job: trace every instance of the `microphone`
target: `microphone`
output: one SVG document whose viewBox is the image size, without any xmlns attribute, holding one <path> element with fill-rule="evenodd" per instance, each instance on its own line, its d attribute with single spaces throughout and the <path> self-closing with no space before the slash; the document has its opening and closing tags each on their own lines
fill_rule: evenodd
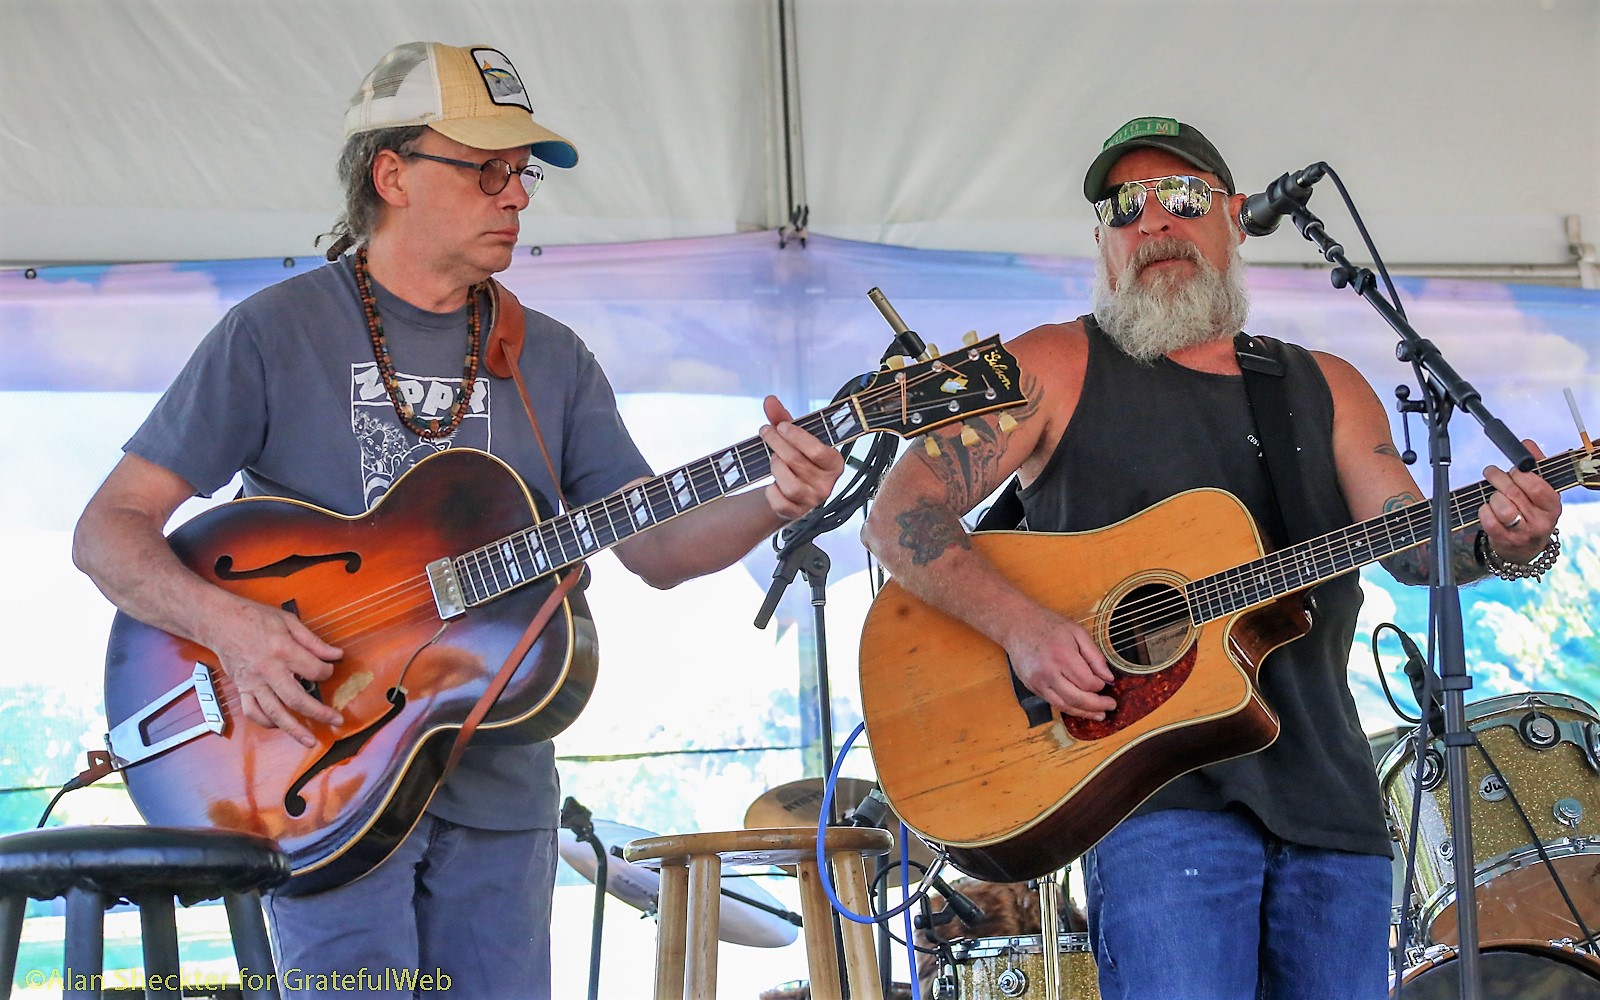
<svg viewBox="0 0 1600 1000">
<path fill-rule="evenodd" d="M 878 786 L 874 785 L 853 811 L 846 822 L 849 826 L 879 828 L 883 827 L 889 804 Z"/>
<path fill-rule="evenodd" d="M 1294 208 L 1303 206 L 1311 194 L 1310 187 L 1324 175 L 1326 164 L 1318 162 L 1294 174 L 1285 173 L 1270 184 L 1265 192 L 1248 196 L 1239 211 L 1238 220 L 1240 227 L 1247 235 L 1260 237 L 1268 235 L 1275 231 L 1284 216 L 1291 213 Z"/>
<path fill-rule="evenodd" d="M 949 885 L 942 878 L 936 877 L 932 881 L 932 886 L 944 896 L 946 903 L 946 909 L 952 912 L 970 929 L 975 929 L 985 918 L 985 914 L 971 899 Z"/>
<path fill-rule="evenodd" d="M 1443 713 L 1442 693 L 1438 684 L 1433 685 L 1432 697 L 1424 707 L 1424 690 L 1428 667 L 1423 654 L 1413 640 L 1404 632 L 1396 628 L 1396 633 L 1409 658 L 1402 669 L 1409 680 L 1416 701 L 1426 717 L 1429 729 L 1435 737 L 1443 736 L 1445 728 Z"/>
</svg>

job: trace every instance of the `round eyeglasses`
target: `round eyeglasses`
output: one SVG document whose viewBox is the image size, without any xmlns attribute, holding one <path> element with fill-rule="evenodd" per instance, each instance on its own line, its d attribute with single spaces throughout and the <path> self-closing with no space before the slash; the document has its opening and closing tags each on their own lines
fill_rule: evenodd
<svg viewBox="0 0 1600 1000">
<path fill-rule="evenodd" d="M 407 158 L 423 159 L 477 171 L 479 187 L 487 195 L 497 195 L 504 190 L 513 174 L 520 175 L 521 182 L 528 196 L 533 196 L 544 179 L 542 168 L 534 162 L 518 169 L 500 158 L 495 158 L 479 163 L 418 152 L 406 152 L 398 154 Z"/>
</svg>

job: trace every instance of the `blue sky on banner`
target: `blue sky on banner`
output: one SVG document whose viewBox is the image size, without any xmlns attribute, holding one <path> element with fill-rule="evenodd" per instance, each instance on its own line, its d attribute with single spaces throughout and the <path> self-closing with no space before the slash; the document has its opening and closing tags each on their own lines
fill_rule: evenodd
<svg viewBox="0 0 1600 1000">
<path fill-rule="evenodd" d="M 520 253 L 503 279 L 527 303 L 573 326 L 608 370 L 643 450 L 658 469 L 689 461 L 754 432 L 762 394 L 774 390 L 797 411 L 822 405 L 845 382 L 876 367 L 891 332 L 865 294 L 879 286 L 914 330 L 948 351 L 967 330 L 1006 336 L 1087 311 L 1093 263 L 1082 259 L 914 250 L 815 237 L 781 250 L 773 233 Z M 135 426 L 201 337 L 230 306 L 252 292 L 321 261 L 300 259 L 60 268 L 0 273 L 0 392 L 9 413 L 29 415 L 26 431 L 8 435 L 0 491 L 0 536 L 33 570 L 0 583 L 19 662 L 49 665 L 0 684 L 0 728 L 10 740 L 43 704 L 56 721 L 52 747 L 9 759 L 0 786 L 65 781 L 98 733 L 100 666 L 110 608 L 69 562 L 71 523 Z M 752 745 L 793 746 L 802 739 L 794 663 L 806 654 L 793 629 L 753 630 L 749 625 L 773 572 L 772 552 L 760 548 L 738 569 L 664 595 L 645 592 L 613 564 L 598 570 L 594 598 L 605 654 L 594 706 L 632 705 L 657 671 L 692 665 L 700 681 L 694 697 L 666 706 L 653 697 L 648 726 L 633 713 L 591 709 L 560 741 L 563 754 L 601 754 Z M 1571 387 L 1593 431 L 1600 433 L 1600 292 L 1440 280 L 1404 280 L 1399 283 L 1412 321 L 1479 390 L 1494 413 L 1553 453 L 1578 443 L 1561 389 Z M 1600 646 L 1594 611 L 1600 577 L 1600 505 L 1577 489 L 1567 494 L 1563 560 L 1543 584 L 1490 581 L 1463 591 L 1473 700 L 1514 690 L 1549 689 L 1600 703 Z M 1363 301 L 1330 287 L 1325 272 L 1255 269 L 1252 329 L 1344 355 L 1365 373 L 1385 403 L 1411 370 L 1393 360 L 1395 336 Z M 837 735 L 858 720 L 854 650 L 871 589 L 853 525 L 822 540 L 834 563 L 828 612 Z M 732 821 L 760 789 L 800 776 L 792 755 L 704 773 L 707 795 L 662 794 L 652 829 L 714 828 Z M 1363 637 L 1380 622 L 1395 621 L 1422 643 L 1426 636 L 1426 594 L 1369 569 L 1359 643 L 1352 657 L 1352 685 L 1369 731 L 1394 726 Z M 1495 455 L 1470 417 L 1456 416 L 1454 484 L 1474 483 Z M 574 781 L 598 798 L 639 800 L 637 782 L 596 773 Z M 1391 636 L 1379 646 L 1384 667 L 1410 705 Z M 808 613 L 802 600 L 780 613 L 779 624 L 794 625 Z M 597 812 L 641 822 L 641 813 Z"/>
</svg>

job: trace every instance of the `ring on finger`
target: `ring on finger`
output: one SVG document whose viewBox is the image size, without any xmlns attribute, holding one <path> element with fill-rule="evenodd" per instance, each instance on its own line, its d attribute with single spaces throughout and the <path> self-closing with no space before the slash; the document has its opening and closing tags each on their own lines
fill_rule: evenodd
<svg viewBox="0 0 1600 1000">
<path fill-rule="evenodd" d="M 1506 523 L 1506 528 L 1511 529 L 1517 527 L 1524 519 L 1523 514 L 1519 511 L 1514 518 L 1507 522 Z"/>
</svg>

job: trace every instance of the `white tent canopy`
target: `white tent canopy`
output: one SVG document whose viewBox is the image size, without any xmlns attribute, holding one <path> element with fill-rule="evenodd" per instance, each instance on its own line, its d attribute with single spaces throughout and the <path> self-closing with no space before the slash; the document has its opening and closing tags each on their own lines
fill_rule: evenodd
<svg viewBox="0 0 1600 1000">
<path fill-rule="evenodd" d="M 1340 172 L 1390 263 L 1573 265 L 1568 217 L 1600 233 L 1600 4 L 1590 0 L 1389 0 L 1334 4 L 1305 0 L 613 0 L 345 0 L 329 3 L 214 0 L 7 0 L 0 52 L 0 261 L 17 264 L 306 255 L 338 211 L 333 169 L 345 101 L 363 74 L 392 44 L 417 38 L 495 44 L 516 62 L 540 119 L 576 141 L 583 158 L 574 172 L 555 171 L 524 220 L 526 243 L 582 244 L 776 228 L 788 221 L 791 183 L 815 233 L 914 246 L 1088 256 L 1092 216 L 1080 193 L 1083 171 L 1104 137 L 1129 118 L 1157 113 L 1199 124 L 1226 154 L 1240 186 L 1257 191 L 1278 174 L 1322 159 Z M 1253 260 L 1315 262 L 1311 246 L 1290 233 L 1249 245 Z M 1344 244 L 1360 241 L 1327 181 L 1312 204 Z M 779 37 L 790 40 L 790 115 L 786 116 Z"/>
</svg>

